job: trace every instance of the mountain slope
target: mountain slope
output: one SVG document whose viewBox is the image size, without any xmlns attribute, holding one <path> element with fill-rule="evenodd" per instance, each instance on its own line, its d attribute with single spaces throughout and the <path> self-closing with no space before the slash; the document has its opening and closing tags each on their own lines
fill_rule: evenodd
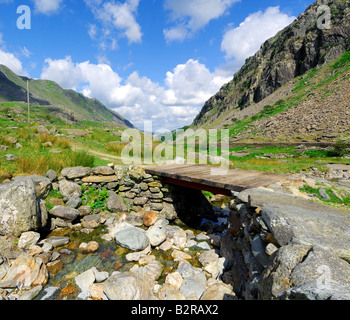
<svg viewBox="0 0 350 320">
<path fill-rule="evenodd" d="M 317 22 L 321 15 L 318 11 L 319 3 L 314 3 L 290 25 L 281 31 L 274 37 L 266 41 L 255 55 L 246 60 L 245 65 L 234 75 L 234 79 L 222 87 L 218 93 L 207 101 L 201 111 L 192 124 L 193 128 L 222 128 L 234 113 L 238 119 L 245 109 L 260 103 L 279 89 L 283 90 L 288 83 L 297 77 L 303 75 L 310 70 L 326 65 L 350 49 L 350 0 L 331 0 L 322 2 L 329 6 L 332 14 L 331 19 L 332 25 L 330 29 L 321 29 L 317 28 Z M 279 99 L 285 99 L 284 94 L 280 94 Z M 291 91 L 286 89 L 285 95 Z"/>
<path fill-rule="evenodd" d="M 80 121 L 85 120 L 104 122 L 114 122 L 123 127 L 134 127 L 128 120 L 112 110 L 104 106 L 101 102 L 96 99 L 92 99 L 88 98 L 83 95 L 72 90 L 64 90 L 56 82 L 45 80 L 36 80 L 23 77 L 17 75 L 4 65 L 0 65 L 0 101 L 11 102 L 11 101 L 22 102 L 27 102 L 27 80 L 29 80 L 30 104 L 34 105 L 45 106 L 57 109 L 57 115 L 65 118 L 69 118 Z"/>
</svg>

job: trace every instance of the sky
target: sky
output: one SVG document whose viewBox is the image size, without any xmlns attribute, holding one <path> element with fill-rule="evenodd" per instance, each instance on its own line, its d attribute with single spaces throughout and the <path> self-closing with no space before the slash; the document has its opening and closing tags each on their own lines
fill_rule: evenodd
<svg viewBox="0 0 350 320">
<path fill-rule="evenodd" d="M 73 89 L 91 98 L 96 98 L 131 121 L 137 128 L 144 130 L 144 120 L 151 121 L 153 130 L 173 130 L 191 124 L 207 100 L 221 89 L 223 85 L 233 79 L 233 75 L 242 67 L 246 59 L 258 51 L 262 43 L 294 21 L 314 1 L 310 0 L 26 0 L 0 0 L 0 64 L 4 64 L 17 74 L 37 79 L 52 80 L 65 89 Z"/>
</svg>

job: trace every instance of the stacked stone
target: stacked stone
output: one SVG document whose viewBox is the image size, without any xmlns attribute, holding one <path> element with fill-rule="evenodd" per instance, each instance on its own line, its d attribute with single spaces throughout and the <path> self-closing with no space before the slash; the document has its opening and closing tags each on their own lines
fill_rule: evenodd
<svg viewBox="0 0 350 320">
<path fill-rule="evenodd" d="M 147 208 L 158 213 L 159 217 L 171 220 L 176 218 L 176 212 L 173 205 L 173 201 L 171 197 L 171 186 L 163 183 L 158 177 L 147 174 L 141 167 L 113 165 L 91 168 L 78 167 L 72 168 L 66 168 L 62 170 L 60 180 L 65 180 L 73 182 L 80 185 L 97 188 L 105 188 L 111 192 L 126 200 L 127 206 L 127 211 L 137 212 Z"/>
</svg>

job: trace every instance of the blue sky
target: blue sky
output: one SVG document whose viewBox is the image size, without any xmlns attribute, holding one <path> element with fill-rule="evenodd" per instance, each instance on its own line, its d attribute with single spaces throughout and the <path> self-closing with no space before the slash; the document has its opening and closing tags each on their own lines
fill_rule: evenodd
<svg viewBox="0 0 350 320">
<path fill-rule="evenodd" d="M 55 81 L 66 89 L 73 89 L 100 100 L 107 106 L 114 109 L 143 130 L 143 120 L 152 120 L 153 129 L 174 129 L 190 124 L 208 98 L 217 92 L 223 84 L 231 80 L 234 74 L 244 63 L 245 59 L 254 54 L 263 42 L 289 24 L 314 1 L 311 0 L 41 0 L 0 0 L 0 63 L 5 64 L 17 73 L 39 79 L 47 79 Z M 17 9 L 21 4 L 30 7 L 30 29 L 18 29 L 16 20 L 22 15 L 17 13 Z"/>
</svg>

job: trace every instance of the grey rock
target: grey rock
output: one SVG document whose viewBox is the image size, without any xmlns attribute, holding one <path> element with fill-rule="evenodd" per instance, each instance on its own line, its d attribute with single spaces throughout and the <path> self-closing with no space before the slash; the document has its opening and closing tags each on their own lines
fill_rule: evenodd
<svg viewBox="0 0 350 320">
<path fill-rule="evenodd" d="M 79 211 L 73 208 L 61 206 L 56 206 L 50 210 L 49 213 L 53 216 L 67 220 L 71 221 L 75 220 L 80 214 Z"/>
<path fill-rule="evenodd" d="M 127 166 L 115 166 L 114 169 L 115 175 L 117 176 L 118 180 L 120 180 L 126 177 L 127 176 L 128 168 Z"/>
<path fill-rule="evenodd" d="M 11 154 L 6 154 L 5 156 L 4 154 L 4 159 L 7 161 L 14 162 L 12 161 L 16 161 L 18 160 L 18 156 Z"/>
<path fill-rule="evenodd" d="M 184 295 L 186 297 L 191 299 L 195 299 L 199 300 L 202 296 L 206 289 L 206 277 L 204 273 L 200 273 L 184 279 L 184 282 L 181 287 L 180 290 Z"/>
<path fill-rule="evenodd" d="M 33 176 L 21 177 L 16 177 L 16 181 L 20 180 L 21 179 L 30 179 L 33 181 L 36 191 L 37 197 L 42 198 L 40 199 L 45 199 L 48 195 L 51 189 L 52 189 L 52 185 L 51 180 L 46 177 L 41 176 L 37 175 L 31 175 Z"/>
<path fill-rule="evenodd" d="M 341 285 L 350 287 L 350 265 L 330 251 L 327 251 L 319 247 L 315 246 L 308 254 L 304 260 L 294 268 L 290 276 L 291 283 L 295 286 L 299 286 L 306 282 L 314 280 L 319 280 L 320 283 L 337 283 Z"/>
<path fill-rule="evenodd" d="M 93 271 L 95 275 L 95 282 L 100 283 L 104 281 L 109 278 L 109 273 L 105 271 L 106 272 L 102 271 L 98 271 L 98 269 L 94 268 L 92 268 Z"/>
<path fill-rule="evenodd" d="M 91 168 L 78 166 L 80 167 L 65 168 L 61 171 L 61 175 L 66 178 L 72 180 L 78 178 L 82 178 L 91 174 Z"/>
<path fill-rule="evenodd" d="M 69 198 L 67 199 L 74 198 L 80 198 L 82 194 L 82 190 L 80 185 L 74 182 L 69 181 L 65 179 L 59 181 L 59 191 L 63 196 Z"/>
<path fill-rule="evenodd" d="M 82 292 L 86 291 L 89 292 L 89 289 L 91 285 L 95 282 L 95 274 L 94 269 L 90 269 L 82 273 L 75 277 L 75 282 Z"/>
<path fill-rule="evenodd" d="M 103 289 L 105 293 L 109 300 L 132 300 L 136 301 L 147 300 L 154 300 L 155 298 L 153 292 L 154 283 L 153 280 L 146 276 L 141 272 L 137 273 L 129 272 L 124 273 L 119 273 L 111 276 L 105 283 Z"/>
<path fill-rule="evenodd" d="M 60 237 L 52 236 L 54 237 L 50 237 L 46 239 L 45 238 L 45 242 L 47 242 L 51 244 L 54 248 L 58 247 L 63 246 L 69 243 L 70 240 L 69 237 Z"/>
<path fill-rule="evenodd" d="M 340 256 L 350 256 L 350 216 L 343 210 L 315 203 L 299 198 L 298 202 L 288 205 L 265 205 L 261 211 L 262 216 L 268 228 L 280 246 L 287 245 L 290 241 L 319 246 L 327 250 L 333 251 Z"/>
<path fill-rule="evenodd" d="M 83 217 L 90 215 L 92 213 L 92 209 L 91 206 L 80 206 L 78 209 L 80 216 Z"/>
<path fill-rule="evenodd" d="M 36 232 L 30 231 L 29 231 L 21 234 L 20 239 L 19 237 L 18 247 L 24 249 L 28 249 L 33 245 L 34 245 L 38 242 L 40 238 L 40 234 Z"/>
<path fill-rule="evenodd" d="M 142 206 L 146 204 L 148 202 L 148 198 L 144 196 L 142 197 L 137 197 L 133 199 L 133 203 L 138 206 Z"/>
<path fill-rule="evenodd" d="M 149 239 L 152 246 L 154 247 L 158 246 L 163 243 L 166 239 L 167 235 L 166 231 L 162 228 L 157 226 L 152 226 L 146 231 L 146 235 Z"/>
<path fill-rule="evenodd" d="M 124 203 L 123 199 L 114 192 L 113 191 L 109 191 L 109 196 L 107 200 L 107 207 L 109 211 L 114 212 L 124 212 L 128 211 L 128 208 Z"/>
<path fill-rule="evenodd" d="M 69 199 L 66 203 L 67 206 L 71 208 L 77 209 L 82 203 L 82 202 L 81 198 L 75 197 L 71 197 L 73 198 L 69 198 Z"/>
<path fill-rule="evenodd" d="M 331 283 L 320 284 L 318 281 L 314 280 L 312 281 L 306 282 L 299 286 L 290 289 L 282 293 L 278 298 L 281 300 L 350 300 L 350 287 L 337 283 Z"/>
<path fill-rule="evenodd" d="M 77 296 L 76 300 L 82 300 L 84 301 L 89 299 L 90 298 L 90 294 L 89 291 L 85 290 L 83 291 Z"/>
<path fill-rule="evenodd" d="M 330 197 L 326 191 L 327 190 L 325 190 L 321 188 L 319 191 L 319 193 L 322 198 L 323 199 L 327 201 L 331 200 L 330 199 Z"/>
<path fill-rule="evenodd" d="M 36 231 L 43 227 L 41 224 L 40 207 L 38 204 L 35 187 L 33 181 L 30 179 L 20 179 L 19 181 L 11 182 L 6 184 L 0 185 L 0 235 L 4 235 L 11 234 L 15 236 L 20 236 L 21 233 L 28 231 Z"/>
<path fill-rule="evenodd" d="M 262 240 L 259 234 L 257 234 L 254 238 L 252 243 L 251 248 L 253 254 L 256 260 L 264 267 L 265 267 L 268 265 L 269 261 L 269 255 L 267 255 L 266 250 L 266 245 Z"/>
<path fill-rule="evenodd" d="M 58 177 L 57 172 L 51 169 L 47 171 L 45 175 L 48 179 L 50 179 L 51 182 L 55 181 Z"/>
<path fill-rule="evenodd" d="M 281 247 L 277 252 L 273 260 L 264 271 L 261 277 L 260 282 L 260 297 L 265 300 L 275 299 L 281 294 L 285 291 L 289 289 L 291 285 L 290 277 L 292 272 L 299 263 L 301 263 L 311 249 L 313 247 L 309 246 L 300 244 L 291 244 Z"/>
<path fill-rule="evenodd" d="M 199 242 L 196 247 L 203 250 L 211 250 L 211 249 L 208 243 L 206 242 Z"/>
<path fill-rule="evenodd" d="M 54 300 L 55 296 L 57 295 L 60 290 L 60 288 L 59 287 L 55 287 L 51 286 L 52 287 L 48 287 L 43 290 L 38 297 L 38 300 Z"/>
<path fill-rule="evenodd" d="M 110 167 L 106 166 L 98 166 L 100 167 L 96 167 L 92 169 L 93 173 L 93 174 L 97 175 L 101 175 L 106 176 L 112 175 L 114 174 L 114 170 Z"/>
<path fill-rule="evenodd" d="M 150 243 L 150 241 L 146 235 L 146 232 L 143 230 L 135 227 L 131 227 L 118 232 L 114 235 L 117 244 L 123 247 L 127 248 L 131 250 L 136 251 L 144 250 Z"/>
<path fill-rule="evenodd" d="M 25 300 L 27 301 L 32 300 L 37 296 L 39 295 L 43 288 L 43 286 L 41 285 L 39 285 L 29 290 L 24 292 L 18 299 L 19 300 Z"/>
<path fill-rule="evenodd" d="M 40 215 L 39 219 L 40 219 L 41 226 L 43 226 L 43 227 L 47 225 L 49 219 L 47 210 L 46 203 L 44 200 L 40 200 L 39 206 L 40 208 Z"/>
<path fill-rule="evenodd" d="M 209 237 L 203 233 L 201 233 L 197 235 L 196 238 L 198 241 L 208 240 L 211 238 Z"/>
</svg>

